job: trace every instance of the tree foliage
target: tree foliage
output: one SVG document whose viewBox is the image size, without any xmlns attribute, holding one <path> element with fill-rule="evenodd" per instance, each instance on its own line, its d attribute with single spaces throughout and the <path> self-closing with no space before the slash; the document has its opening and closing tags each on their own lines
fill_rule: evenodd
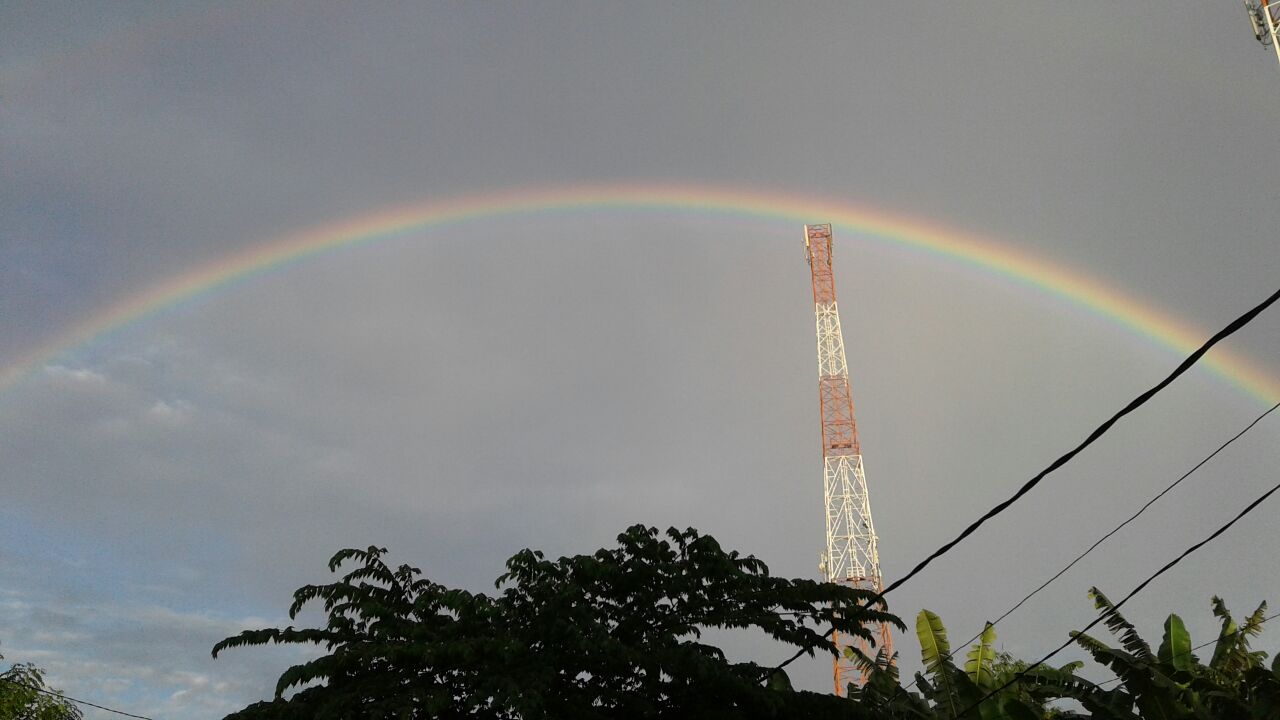
<svg viewBox="0 0 1280 720">
<path fill-rule="evenodd" d="M 917 618 L 917 637 L 921 644 L 924 672 L 915 676 L 925 703 L 904 691 L 891 696 L 899 711 L 891 717 L 997 720 L 1042 720 L 1046 718 L 1066 718 L 1074 716 L 1052 708 L 1050 704 L 1059 697 L 1059 685 L 1079 681 L 1074 674 L 1081 663 L 1070 663 L 1059 668 L 1041 667 L 1029 670 L 1027 665 L 995 649 L 996 632 L 989 622 L 973 646 L 964 655 L 964 665 L 958 666 L 954 660 L 961 652 L 952 653 L 943 622 L 935 613 L 922 609 Z"/>
<path fill-rule="evenodd" d="M 581 718 L 702 717 L 739 718 L 864 716 L 859 706 L 830 696 L 793 691 L 784 675 L 754 662 L 731 662 L 719 648 L 701 641 L 704 630 L 751 628 L 807 654 L 837 652 L 827 630 L 875 641 L 867 625 L 886 621 L 903 627 L 870 592 L 836 584 L 774 577 L 759 559 L 723 549 L 713 538 L 692 531 L 635 526 L 617 537 L 617 547 L 551 561 L 538 551 L 524 550 L 509 559 L 494 596 L 447 588 L 424 578 L 416 567 L 387 565 L 385 548 L 343 549 L 330 562 L 331 573 L 351 562 L 356 566 L 332 584 L 306 586 L 295 591 L 291 619 L 310 603 L 320 603 L 328 616 L 324 627 L 250 630 L 216 644 L 213 656 L 229 648 L 277 643 L 315 644 L 327 653 L 285 670 L 277 683 L 275 700 L 250 706 L 230 718 Z"/>
<path fill-rule="evenodd" d="M 80 720 L 82 715 L 78 707 L 69 701 L 57 696 L 57 692 L 47 686 L 41 669 L 30 663 L 17 663 L 0 673 L 0 720 Z"/>
<path fill-rule="evenodd" d="M 317 645 L 323 654 L 283 671 L 272 699 L 233 713 L 228 719 L 442 718 L 595 720 L 641 718 L 956 720 L 1191 720 L 1280 718 L 1280 660 L 1267 666 L 1267 654 L 1250 647 L 1265 623 L 1265 603 L 1239 623 L 1216 596 L 1211 605 L 1222 626 L 1210 660 L 1202 664 L 1181 618 L 1170 614 L 1156 650 L 1096 587 L 1090 594 L 1118 648 L 1081 633 L 1072 637 L 1117 679 L 1097 684 L 1077 674 L 1084 663 L 1034 667 L 997 650 L 995 629 L 989 623 L 970 648 L 953 651 L 941 618 L 925 609 L 915 619 L 923 670 L 914 677 L 918 692 L 901 685 L 896 659 L 881 650 L 873 659 L 846 649 L 866 672 L 867 682 L 843 698 L 794 690 L 786 674 L 750 661 L 733 661 L 702 635 L 712 629 L 750 628 L 803 653 L 833 655 L 830 630 L 875 642 L 871 627 L 884 621 L 906 630 L 873 593 L 838 584 L 772 577 L 761 560 L 722 549 L 714 539 L 696 532 L 635 526 L 618 536 L 616 547 L 554 560 L 529 549 L 510 557 L 492 595 L 449 588 L 426 579 L 416 567 L 388 565 L 385 548 L 349 549 L 337 553 L 328 564 L 338 581 L 297 589 L 289 614 L 294 619 L 310 603 L 322 606 L 326 619 L 321 627 L 249 630 L 215 645 L 214 656 L 228 649 L 277 643 Z"/>
<path fill-rule="evenodd" d="M 1250 640 L 1259 636 L 1267 614 L 1265 602 L 1238 625 L 1219 597 L 1212 600 L 1213 612 L 1223 623 L 1209 664 L 1201 664 L 1181 617 L 1173 613 L 1166 619 L 1159 649 L 1153 648 L 1102 592 L 1093 587 L 1089 593 L 1108 630 L 1119 639 L 1119 647 L 1112 647 L 1084 633 L 1073 633 L 1075 641 L 1115 675 L 1119 684 L 1092 682 L 1076 674 L 1083 664 L 1076 662 L 1058 668 L 1034 667 L 994 650 L 995 632 L 989 624 L 967 655 L 963 666 L 956 666 L 941 618 L 927 610 L 920 612 L 916 627 L 925 670 L 915 678 L 923 697 L 898 689 L 895 676 L 890 683 L 885 668 L 876 668 L 862 694 L 865 701 L 873 691 L 880 699 L 876 704 L 886 718 L 1013 720 L 1084 717 L 1102 720 L 1199 720 L 1280 718 L 1280 659 L 1266 667 L 1267 653 L 1251 649 Z M 1064 709 L 1062 701 L 1077 701 L 1084 712 Z"/>
</svg>

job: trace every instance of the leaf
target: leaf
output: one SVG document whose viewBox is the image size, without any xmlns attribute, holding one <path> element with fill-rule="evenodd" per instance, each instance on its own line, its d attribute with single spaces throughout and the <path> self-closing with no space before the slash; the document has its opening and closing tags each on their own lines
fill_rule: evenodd
<svg viewBox="0 0 1280 720">
<path fill-rule="evenodd" d="M 978 641 L 968 653 L 964 669 L 972 681 L 980 688 L 987 690 L 994 686 L 994 675 L 992 667 L 992 663 L 996 653 L 993 647 L 996 636 L 993 624 L 987 622 L 980 636 Z"/>
<path fill-rule="evenodd" d="M 1164 635 L 1158 654 L 1160 661 L 1166 665 L 1171 666 L 1175 671 L 1190 672 L 1194 664 L 1192 654 L 1190 637 L 1181 618 L 1175 614 L 1170 614 L 1164 625 Z"/>
<path fill-rule="evenodd" d="M 1139 713 L 1144 720 L 1165 720 L 1182 716 L 1178 710 L 1181 706 L 1172 690 L 1175 684 L 1155 671 L 1151 664 L 1124 651 L 1112 648 L 1083 633 L 1072 631 L 1071 637 L 1094 656 L 1095 660 L 1112 670 L 1123 682 L 1125 691 L 1133 698 L 1139 709 Z"/>
<path fill-rule="evenodd" d="M 1245 634 L 1252 636 L 1256 636 L 1260 634 L 1266 619 L 1267 602 L 1264 600 L 1246 620 L 1245 625 Z"/>
<path fill-rule="evenodd" d="M 1087 710 L 1092 713 L 1091 717 L 1119 720 L 1138 720 L 1138 716 L 1132 712 L 1133 700 L 1121 689 L 1106 691 L 1085 679 L 1073 677 L 1069 678 L 1057 678 L 1052 685 L 1045 688 L 1053 699 L 1070 699 L 1078 701 Z"/>
<path fill-rule="evenodd" d="M 856 658 L 858 668 L 868 680 L 858 690 L 857 697 L 863 700 L 875 700 L 877 705 L 903 694 L 900 682 L 896 652 L 889 656 L 883 647 L 877 651 L 875 659 L 868 659 L 862 656 Z M 856 697 L 852 694 L 848 697 Z"/>
<path fill-rule="evenodd" d="M 921 610 L 917 617 L 916 630 L 922 649 L 922 659 L 927 670 L 932 674 L 936 674 L 939 668 L 949 660 L 950 650 L 946 630 L 939 616 L 928 610 Z"/>
<path fill-rule="evenodd" d="M 1221 599 L 1215 596 L 1212 601 L 1214 615 L 1224 619 L 1210 664 L 1210 668 L 1228 678 L 1228 682 L 1235 682 L 1239 680 L 1242 673 L 1261 664 L 1265 658 L 1265 653 L 1250 651 L 1250 638 L 1259 636 L 1266 621 L 1265 611 L 1267 606 L 1265 601 L 1239 625 L 1236 624 Z"/>
<path fill-rule="evenodd" d="M 1010 720 L 1041 720 L 1044 716 L 1034 708 L 1027 703 L 1016 697 L 1011 696 L 1002 698 L 999 704 L 997 717 L 1006 717 Z"/>
<path fill-rule="evenodd" d="M 1150 662 L 1155 659 L 1149 645 L 1137 632 L 1136 628 L 1123 617 L 1107 597 L 1097 587 L 1090 588 L 1089 594 L 1094 600 L 1096 608 L 1103 611 L 1101 614 L 1109 630 L 1120 638 L 1122 646 L 1131 654 L 1144 661 Z"/>
<path fill-rule="evenodd" d="M 956 691 L 952 677 L 956 670 L 950 659 L 950 649 L 945 627 L 939 616 L 928 610 L 921 610 L 917 617 L 916 630 L 921 647 L 922 661 L 946 700 L 950 710 L 950 717 L 955 718 L 958 711 L 956 705 Z"/>
<path fill-rule="evenodd" d="M 1229 611 L 1220 597 L 1214 595 L 1211 601 L 1214 615 L 1222 619 L 1222 624 L 1217 642 L 1209 666 L 1215 670 L 1224 671 L 1229 664 L 1235 648 L 1239 642 L 1238 628 Z"/>
</svg>

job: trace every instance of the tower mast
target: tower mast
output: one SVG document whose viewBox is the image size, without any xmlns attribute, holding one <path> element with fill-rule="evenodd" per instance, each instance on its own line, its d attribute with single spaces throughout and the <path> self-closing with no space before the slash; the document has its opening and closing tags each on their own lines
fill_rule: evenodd
<svg viewBox="0 0 1280 720">
<path fill-rule="evenodd" d="M 820 567 L 828 581 L 879 592 L 883 589 L 877 547 L 856 425 L 836 296 L 832 263 L 832 234 L 830 224 L 805 225 L 806 252 L 811 271 L 816 320 L 818 368 L 826 527 L 826 547 Z M 870 658 L 876 656 L 865 640 L 844 636 L 838 632 L 832 637 L 840 651 L 834 662 L 833 676 L 836 695 L 844 695 L 848 684 L 865 682 L 866 678 L 855 662 L 844 657 L 843 649 L 854 645 Z M 881 624 L 875 633 L 878 637 L 878 649 L 893 657 L 889 625 Z"/>
<path fill-rule="evenodd" d="M 1280 0 L 1244 0 L 1244 4 L 1249 15 L 1256 39 L 1265 46 L 1270 46 L 1280 61 Z"/>
</svg>

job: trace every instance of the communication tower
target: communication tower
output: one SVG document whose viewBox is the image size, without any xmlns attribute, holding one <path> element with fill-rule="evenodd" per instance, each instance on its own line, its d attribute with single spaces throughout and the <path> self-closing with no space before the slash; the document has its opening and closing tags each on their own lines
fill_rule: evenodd
<svg viewBox="0 0 1280 720">
<path fill-rule="evenodd" d="M 854 413 L 841 327 L 837 306 L 832 261 L 832 233 L 830 224 L 805 225 L 806 252 L 811 271 L 816 320 L 817 346 L 826 528 L 826 548 L 819 567 L 828 581 L 879 592 L 883 589 L 877 546 Z M 836 634 L 833 638 L 840 652 L 834 662 L 834 681 L 836 695 L 844 695 L 849 682 L 864 683 L 866 678 L 855 662 L 844 657 L 843 648 L 855 646 L 872 659 L 876 655 L 866 641 Z M 882 623 L 877 630 L 879 649 L 892 658 L 892 644 L 889 626 Z"/>
<path fill-rule="evenodd" d="M 1276 54 L 1278 60 L 1280 60 L 1280 6 L 1280 0 L 1273 2 L 1269 0 L 1243 0 L 1250 19 L 1256 39 L 1265 46 L 1269 46 Z"/>
</svg>

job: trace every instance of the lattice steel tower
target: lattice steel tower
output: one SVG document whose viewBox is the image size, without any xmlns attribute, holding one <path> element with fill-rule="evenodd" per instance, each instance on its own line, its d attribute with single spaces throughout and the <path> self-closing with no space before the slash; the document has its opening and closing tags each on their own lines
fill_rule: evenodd
<svg viewBox="0 0 1280 720">
<path fill-rule="evenodd" d="M 1280 0 L 1244 0 L 1244 4 L 1247 11 L 1257 40 L 1265 46 L 1270 46 L 1280 61 Z"/>
<path fill-rule="evenodd" d="M 832 261 L 832 236 L 830 224 L 805 226 L 806 252 L 811 271 L 816 320 L 818 367 L 826 525 L 826 547 L 820 566 L 828 581 L 881 592 L 883 586 L 878 557 L 877 540 L 873 525 L 850 388 L 841 327 L 837 307 Z M 843 657 L 843 648 L 855 645 L 873 659 L 877 650 L 884 650 L 887 657 L 892 657 L 891 629 L 883 623 L 877 630 L 878 648 L 873 651 L 865 641 L 836 634 L 834 639 L 841 652 L 834 662 L 835 693 L 842 696 L 850 682 L 861 684 L 867 679 L 854 662 Z"/>
</svg>

